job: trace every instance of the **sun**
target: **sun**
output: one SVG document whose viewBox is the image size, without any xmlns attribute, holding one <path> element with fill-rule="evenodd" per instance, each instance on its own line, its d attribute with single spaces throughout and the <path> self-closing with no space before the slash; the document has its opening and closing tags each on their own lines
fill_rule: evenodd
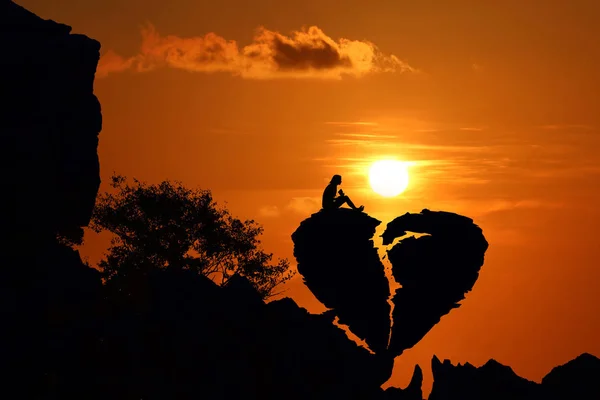
<svg viewBox="0 0 600 400">
<path fill-rule="evenodd" d="M 409 177 L 407 163 L 395 160 L 381 160 L 372 164 L 369 171 L 369 182 L 373 191 L 382 196 L 387 197 L 394 197 L 405 191 L 409 183 Z"/>
</svg>

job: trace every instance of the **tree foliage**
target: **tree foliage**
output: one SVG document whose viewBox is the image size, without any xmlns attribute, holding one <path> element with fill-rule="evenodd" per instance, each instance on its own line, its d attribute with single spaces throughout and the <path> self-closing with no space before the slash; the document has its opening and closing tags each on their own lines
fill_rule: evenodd
<svg viewBox="0 0 600 400">
<path fill-rule="evenodd" d="M 147 273 L 150 269 L 163 268 L 190 270 L 224 284 L 236 273 L 246 277 L 264 298 L 275 295 L 275 288 L 293 277 L 288 259 L 279 259 L 276 263 L 272 262 L 273 255 L 261 250 L 259 237 L 264 229 L 253 220 L 242 221 L 231 216 L 227 209 L 218 207 L 209 190 L 190 189 L 177 182 L 166 181 L 152 185 L 134 179 L 131 186 L 123 176 L 113 175 L 111 185 L 116 192 L 99 194 L 90 226 L 96 233 L 105 230 L 114 234 L 110 247 L 99 265 L 107 281 Z"/>
</svg>

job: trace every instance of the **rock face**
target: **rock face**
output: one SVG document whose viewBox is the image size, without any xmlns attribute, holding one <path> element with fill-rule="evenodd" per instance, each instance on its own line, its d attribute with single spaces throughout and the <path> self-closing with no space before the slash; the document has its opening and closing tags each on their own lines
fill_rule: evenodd
<svg viewBox="0 0 600 400">
<path fill-rule="evenodd" d="M 434 356 L 431 365 L 434 381 L 429 400 L 442 400 L 459 399 L 464 400 L 487 399 L 491 400 L 510 399 L 521 400 L 537 398 L 540 393 L 539 384 L 529 381 L 516 375 L 511 368 L 491 360 L 481 367 L 477 368 L 470 364 L 453 366 L 448 359 L 442 363 L 438 358 Z"/>
<path fill-rule="evenodd" d="M 530 400 L 600 399 L 600 387 L 597 382 L 600 377 L 600 359 L 590 354 L 585 353 L 566 364 L 555 368 L 543 378 L 541 384 L 527 380 L 515 374 L 511 368 L 503 365 L 494 360 L 489 361 L 481 367 L 475 367 L 468 363 L 464 365 L 452 365 L 448 359 L 442 363 L 435 355 L 432 360 L 432 369 L 434 381 L 429 400 L 474 400 L 478 399 L 501 400 L 507 399 Z"/>
<path fill-rule="evenodd" d="M 432 212 L 426 209 L 417 214 L 407 213 L 389 223 L 382 236 L 384 246 L 409 232 L 427 234 L 418 238 L 410 237 L 401 240 L 388 251 L 394 279 L 403 286 L 395 292 L 391 338 L 388 345 L 390 326 L 388 299 L 390 294 L 389 285 L 372 238 L 379 221 L 365 214 L 348 209 L 339 209 L 330 211 L 321 211 L 304 220 L 293 234 L 294 254 L 298 262 L 298 269 L 308 287 L 323 304 L 331 309 L 350 330 L 365 341 L 373 351 L 393 357 L 397 356 L 420 341 L 442 316 L 454 309 L 476 282 L 488 245 L 481 230 L 470 218 L 447 212 Z"/>
<path fill-rule="evenodd" d="M 547 399 L 596 399 L 600 398 L 600 359 L 597 357 L 588 353 L 584 353 L 563 365 L 556 367 L 542 379 L 542 384 Z"/>
<path fill-rule="evenodd" d="M 0 58 L 0 81 L 2 104 L 0 111 L 0 158 L 2 162 L 3 193 L 12 193 L 10 198 L 2 197 L 8 212 L 0 214 L 0 226 L 14 234 L 17 226 L 19 233 L 51 234 L 72 231 L 88 224 L 100 182 L 97 148 L 101 122 L 100 104 L 93 92 L 94 77 L 99 57 L 100 43 L 83 35 L 71 34 L 69 26 L 40 18 L 11 1 L 0 1 L 0 43 L 4 56 Z"/>
<path fill-rule="evenodd" d="M 390 294 L 389 286 L 382 263 L 372 240 L 376 228 L 381 222 L 365 214 L 348 209 L 339 209 L 328 211 L 321 211 L 302 222 L 292 236 L 294 244 L 294 255 L 298 262 L 298 272 L 302 275 L 307 286 L 320 301 L 337 315 L 340 323 L 348 325 L 351 331 L 366 342 L 373 351 L 380 352 L 387 348 L 390 331 L 390 314 L 391 308 L 388 302 Z"/>
<path fill-rule="evenodd" d="M 92 89 L 101 44 L 85 36 L 70 34 L 71 27 L 40 18 L 11 1 L 1 0 L 0 5 L 0 44 L 3 54 L 0 58 L 0 166 L 3 184 L 0 206 L 0 230 L 5 240 L 1 241 L 2 267 L 0 271 L 0 315 L 4 328 L 1 334 L 3 370 L 9 371 L 5 376 L 7 384 L 14 384 L 22 397 L 43 398 L 53 397 L 44 390 L 51 381 L 57 387 L 90 385 L 94 380 L 89 373 L 96 361 L 94 348 L 97 343 L 96 306 L 102 290 L 102 285 L 98 272 L 83 264 L 77 251 L 57 242 L 57 235 L 76 237 L 89 222 L 100 181 L 97 150 L 101 121 L 100 105 Z M 42 390 L 37 393 L 24 393 L 30 390 Z"/>
<path fill-rule="evenodd" d="M 407 213 L 389 223 L 382 236 L 384 245 L 391 244 L 395 238 L 403 236 L 408 232 L 427 234 L 417 238 L 413 236 L 401 240 L 388 251 L 388 258 L 392 265 L 392 272 L 395 279 L 402 287 L 397 289 L 394 298 L 393 324 L 389 350 L 395 357 L 419 342 L 442 317 L 460 306 L 459 302 L 465 298 L 465 294 L 472 289 L 478 277 L 488 245 L 480 228 L 469 218 L 452 213 L 424 210 L 418 214 Z"/>
</svg>

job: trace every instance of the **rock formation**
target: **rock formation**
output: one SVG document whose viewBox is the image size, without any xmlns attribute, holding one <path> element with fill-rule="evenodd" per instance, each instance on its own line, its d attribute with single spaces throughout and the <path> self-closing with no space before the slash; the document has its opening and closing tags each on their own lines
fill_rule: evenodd
<svg viewBox="0 0 600 400">
<path fill-rule="evenodd" d="M 100 104 L 93 92 L 94 77 L 99 56 L 100 43 L 83 35 L 71 34 L 68 26 L 40 18 L 11 1 L 1 0 L 0 5 L 0 43 L 3 55 L 0 59 L 0 154 L 3 188 L 0 203 L 0 219 L 2 266 L 0 270 L 0 287 L 3 352 L 2 361 L 6 367 L 6 382 L 17 386 L 21 397 L 31 397 L 23 391 L 40 391 L 28 394 L 35 398 L 48 398 L 47 385 L 50 381 L 57 386 L 90 383 L 89 369 L 95 362 L 90 352 L 95 343 L 95 304 L 102 286 L 99 274 L 82 263 L 78 252 L 57 242 L 57 236 L 77 240 L 90 219 L 100 182 L 97 148 L 101 122 Z"/>
<path fill-rule="evenodd" d="M 307 286 L 319 300 L 339 317 L 339 322 L 348 326 L 353 333 L 365 341 L 373 351 L 379 352 L 387 348 L 390 331 L 390 314 L 391 308 L 388 301 L 390 295 L 389 284 L 385 274 L 383 265 L 372 240 L 376 228 L 381 222 L 365 214 L 348 209 L 341 209 L 329 211 L 321 211 L 302 222 L 292 236 L 294 244 L 294 255 L 298 262 L 298 272 L 302 275 Z"/>
<path fill-rule="evenodd" d="M 555 367 L 543 378 L 541 383 L 547 400 L 572 399 L 586 399 L 600 398 L 600 358 L 588 353 L 584 353 L 565 364 Z"/>
<path fill-rule="evenodd" d="M 384 245 L 388 245 L 408 232 L 419 233 L 426 236 L 403 238 L 387 252 L 395 280 L 403 286 L 394 295 L 393 324 L 388 348 L 390 324 L 388 300 L 390 292 L 384 269 L 372 239 L 379 221 L 365 214 L 348 209 L 338 209 L 330 211 L 321 211 L 304 220 L 293 234 L 294 254 L 298 262 L 298 270 L 308 287 L 323 304 L 331 309 L 352 332 L 366 341 L 372 351 L 394 357 L 413 346 L 446 314 L 458 307 L 465 294 L 471 290 L 478 277 L 488 245 L 481 230 L 470 218 L 447 212 L 432 212 L 426 209 L 417 214 L 406 213 L 390 222 L 382 235 Z"/>
<path fill-rule="evenodd" d="M 100 43 L 83 35 L 71 34 L 69 26 L 42 19 L 11 1 L 0 1 L 0 43 L 4 56 L 0 58 L 0 71 L 2 106 L 0 110 L 0 158 L 6 168 L 2 168 L 4 193 L 10 193 L 11 197 L 2 196 L 7 212 L 0 214 L 0 226 L 18 241 L 15 233 L 31 235 L 53 235 L 58 232 L 69 234 L 88 224 L 100 183 L 97 149 L 101 122 L 100 104 L 93 92 L 93 83 L 99 57 Z"/>
<path fill-rule="evenodd" d="M 397 289 L 394 297 L 393 324 L 389 350 L 395 357 L 419 342 L 440 319 L 454 308 L 458 308 L 466 293 L 472 289 L 478 277 L 488 245 L 481 230 L 470 218 L 447 212 L 433 212 L 425 209 L 419 214 L 407 213 L 389 223 L 382 236 L 384 245 L 391 244 L 395 238 L 404 236 L 407 231 L 426 235 L 418 237 L 412 236 L 401 240 L 388 251 L 388 258 L 392 265 L 392 272 L 395 279 L 402 287 Z"/>
<path fill-rule="evenodd" d="M 538 394 L 539 389 L 537 383 L 522 378 L 515 374 L 511 368 L 503 365 L 494 360 L 490 360 L 484 365 L 478 368 L 468 363 L 455 366 L 448 360 L 442 362 L 434 355 L 431 365 L 434 381 L 429 400 L 456 399 L 466 400 L 475 399 L 487 399 L 492 400 L 509 399 L 522 400 L 535 398 Z"/>
<path fill-rule="evenodd" d="M 600 377 L 600 359 L 592 355 L 585 353 L 562 366 L 556 367 L 538 383 L 530 381 L 519 376 L 509 367 L 492 360 L 480 367 L 476 367 L 468 363 L 454 366 L 448 359 L 441 362 L 435 355 L 432 360 L 432 369 L 434 381 L 429 400 L 474 400 L 478 399 L 501 400 L 507 399 L 526 400 L 553 400 L 576 399 L 591 399 L 600 398 L 600 387 L 597 382 Z"/>
<path fill-rule="evenodd" d="M 100 181 L 97 147 L 101 123 L 100 106 L 92 91 L 100 43 L 81 35 L 70 34 L 71 27 L 42 19 L 10 1 L 0 0 L 0 41 L 5 57 L 0 58 L 2 108 L 0 112 L 1 157 L 5 183 L 0 211 L 0 230 L 10 239 L 2 242 L 2 267 L 0 271 L 0 341 L 4 391 L 16 398 L 149 399 L 184 398 L 283 399 L 421 400 L 422 370 L 417 366 L 409 387 L 380 389 L 390 377 L 393 361 L 387 346 L 390 329 L 389 286 L 371 237 L 380 222 L 369 216 L 342 210 L 332 214 L 318 213 L 302 223 L 294 235 L 299 269 L 309 287 L 331 311 L 312 315 L 289 298 L 265 303 L 245 279 L 236 276 L 224 287 L 189 271 L 159 270 L 103 285 L 98 272 L 83 263 L 78 253 L 56 237 L 75 239 L 88 224 Z M 396 293 L 391 353 L 396 354 L 413 345 L 473 287 L 487 245 L 479 229 L 467 218 L 446 213 L 406 214 L 388 225 L 383 242 L 390 243 L 405 230 L 426 233 L 431 236 L 401 241 L 388 252 L 403 291 Z M 434 360 L 434 389 L 431 400 L 485 397 L 495 391 L 515 395 L 541 386 L 569 398 L 584 397 L 576 389 L 597 390 L 599 359 L 586 354 L 552 371 L 540 385 L 522 379 L 495 362 L 479 369 L 471 366 L 457 367 Z M 335 315 L 375 350 L 375 354 L 349 340 L 344 331 L 333 324 Z"/>
</svg>

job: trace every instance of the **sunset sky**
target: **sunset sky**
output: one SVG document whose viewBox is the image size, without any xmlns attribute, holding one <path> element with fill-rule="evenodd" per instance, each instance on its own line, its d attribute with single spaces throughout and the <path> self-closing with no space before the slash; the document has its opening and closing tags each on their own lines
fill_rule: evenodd
<svg viewBox="0 0 600 400">
<path fill-rule="evenodd" d="M 166 179 L 183 181 L 184 185 L 208 189 L 239 218 L 254 218 L 264 226 L 264 249 L 294 261 L 290 236 L 302 220 L 319 209 L 322 190 L 334 173 L 342 174 L 344 191 L 384 224 L 399 215 L 425 208 L 456 212 L 473 218 L 491 243 L 478 281 L 460 308 L 447 315 L 419 344 L 397 359 L 391 385 L 406 386 L 416 362 L 424 368 L 426 394 L 431 384 L 431 356 L 480 365 L 493 358 L 512 367 L 517 374 L 538 382 L 551 368 L 587 351 L 600 357 L 600 226 L 600 3 L 596 0 L 563 0 L 318 1 L 78 0 L 22 0 L 16 2 L 42 17 L 62 22 L 101 42 L 103 50 L 94 90 L 102 105 L 104 123 L 99 148 L 104 191 L 113 171 L 153 183 Z M 411 162 L 409 188 L 397 198 L 383 198 L 370 190 L 366 173 L 371 162 L 388 157 Z M 324 310 L 297 276 L 285 292 L 312 313 Z M 102 254 L 104 241 L 90 235 L 81 253 L 95 263 Z"/>
</svg>

